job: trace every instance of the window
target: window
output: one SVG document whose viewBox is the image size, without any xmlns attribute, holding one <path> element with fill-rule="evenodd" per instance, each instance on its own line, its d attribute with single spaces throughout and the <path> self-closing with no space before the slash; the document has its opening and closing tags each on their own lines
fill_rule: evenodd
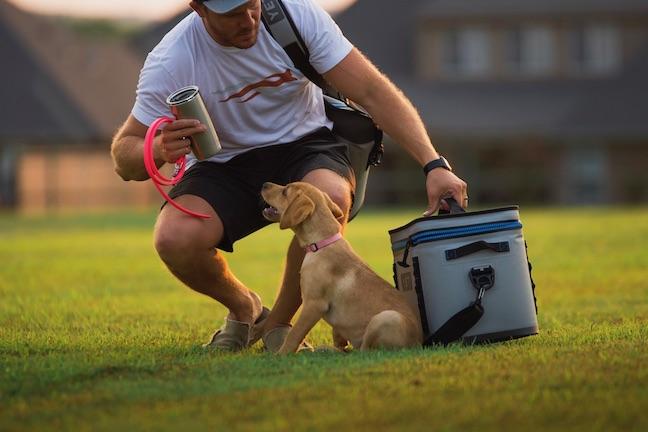
<svg viewBox="0 0 648 432">
<path fill-rule="evenodd" d="M 616 72 L 621 65 L 621 42 L 618 28 L 611 25 L 602 25 L 588 25 L 580 26 L 569 31 L 567 40 L 568 46 L 568 64 L 572 72 L 594 74 L 610 74 Z"/>
<path fill-rule="evenodd" d="M 565 197 L 573 204 L 590 204 L 599 203 L 605 201 L 609 176 L 608 174 L 607 157 L 605 149 L 599 146 L 588 146 L 586 147 L 576 146 L 571 148 L 567 149 L 563 162 L 565 171 L 564 186 Z"/>
<path fill-rule="evenodd" d="M 491 44 L 489 32 L 485 29 L 478 27 L 464 27 L 446 30 L 442 33 L 441 40 L 441 67 L 443 75 L 472 78 L 489 76 L 491 69 Z"/>
<path fill-rule="evenodd" d="M 553 35 L 550 28 L 542 26 L 527 26 L 514 28 L 505 32 L 504 47 L 505 69 L 509 72 L 523 75 L 540 76 L 550 74 L 554 68 L 554 44 Z"/>
</svg>

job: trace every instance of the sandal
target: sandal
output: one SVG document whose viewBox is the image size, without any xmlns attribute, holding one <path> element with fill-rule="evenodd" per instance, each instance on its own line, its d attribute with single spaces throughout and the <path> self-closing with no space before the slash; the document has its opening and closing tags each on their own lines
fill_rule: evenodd
<svg viewBox="0 0 648 432">
<path fill-rule="evenodd" d="M 251 329 L 266 320 L 270 311 L 264 306 L 262 312 L 252 326 L 248 323 L 238 321 L 225 318 L 225 324 L 213 334 L 209 343 L 203 345 L 204 348 L 216 350 L 220 351 L 235 352 L 243 350 L 251 345 Z"/>
<path fill-rule="evenodd" d="M 264 350 L 274 353 L 278 352 L 285 340 L 292 326 L 282 326 L 276 327 L 263 334 L 262 338 L 264 345 Z M 313 346 L 305 340 L 303 340 L 296 352 L 307 351 L 314 351 Z"/>
</svg>

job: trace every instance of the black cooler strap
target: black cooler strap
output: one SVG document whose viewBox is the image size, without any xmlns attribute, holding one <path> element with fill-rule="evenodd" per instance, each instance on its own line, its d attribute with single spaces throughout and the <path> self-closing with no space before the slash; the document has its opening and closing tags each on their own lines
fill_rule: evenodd
<svg viewBox="0 0 648 432">
<path fill-rule="evenodd" d="M 442 344 L 446 345 L 459 339 L 479 321 L 484 314 L 484 310 L 481 304 L 473 303 L 453 316 L 440 327 L 437 331 L 424 341 L 424 345 Z"/>
<path fill-rule="evenodd" d="M 431 335 L 424 341 L 424 345 L 428 345 L 441 344 L 446 345 L 454 341 L 461 339 L 463 335 L 479 322 L 484 313 L 484 309 L 482 305 L 482 299 L 486 291 L 494 286 L 495 280 L 495 273 L 492 266 L 472 268 L 468 275 L 474 288 L 477 290 L 477 297 L 469 306 L 458 312 L 449 319 Z"/>
</svg>

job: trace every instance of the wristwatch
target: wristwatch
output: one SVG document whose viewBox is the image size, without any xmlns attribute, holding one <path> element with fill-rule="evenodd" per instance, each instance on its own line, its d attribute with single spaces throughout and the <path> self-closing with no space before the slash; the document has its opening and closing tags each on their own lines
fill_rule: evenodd
<svg viewBox="0 0 648 432">
<path fill-rule="evenodd" d="M 439 157 L 439 158 L 431 161 L 426 164 L 423 168 L 424 175 L 427 177 L 427 174 L 431 171 L 437 168 L 443 168 L 449 171 L 452 171 L 452 168 L 446 159 L 442 156 Z"/>
</svg>

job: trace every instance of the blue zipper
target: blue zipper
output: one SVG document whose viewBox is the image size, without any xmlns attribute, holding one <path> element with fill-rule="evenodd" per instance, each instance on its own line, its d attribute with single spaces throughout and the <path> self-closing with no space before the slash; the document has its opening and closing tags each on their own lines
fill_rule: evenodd
<svg viewBox="0 0 648 432">
<path fill-rule="evenodd" d="M 512 221 L 507 221 L 473 225 L 467 226 L 423 231 L 413 234 L 407 239 L 402 240 L 393 244 L 391 249 L 395 252 L 405 248 L 409 242 L 411 246 L 434 241 L 483 234 L 502 231 L 521 229 L 522 225 L 520 221 L 516 220 Z"/>
</svg>

